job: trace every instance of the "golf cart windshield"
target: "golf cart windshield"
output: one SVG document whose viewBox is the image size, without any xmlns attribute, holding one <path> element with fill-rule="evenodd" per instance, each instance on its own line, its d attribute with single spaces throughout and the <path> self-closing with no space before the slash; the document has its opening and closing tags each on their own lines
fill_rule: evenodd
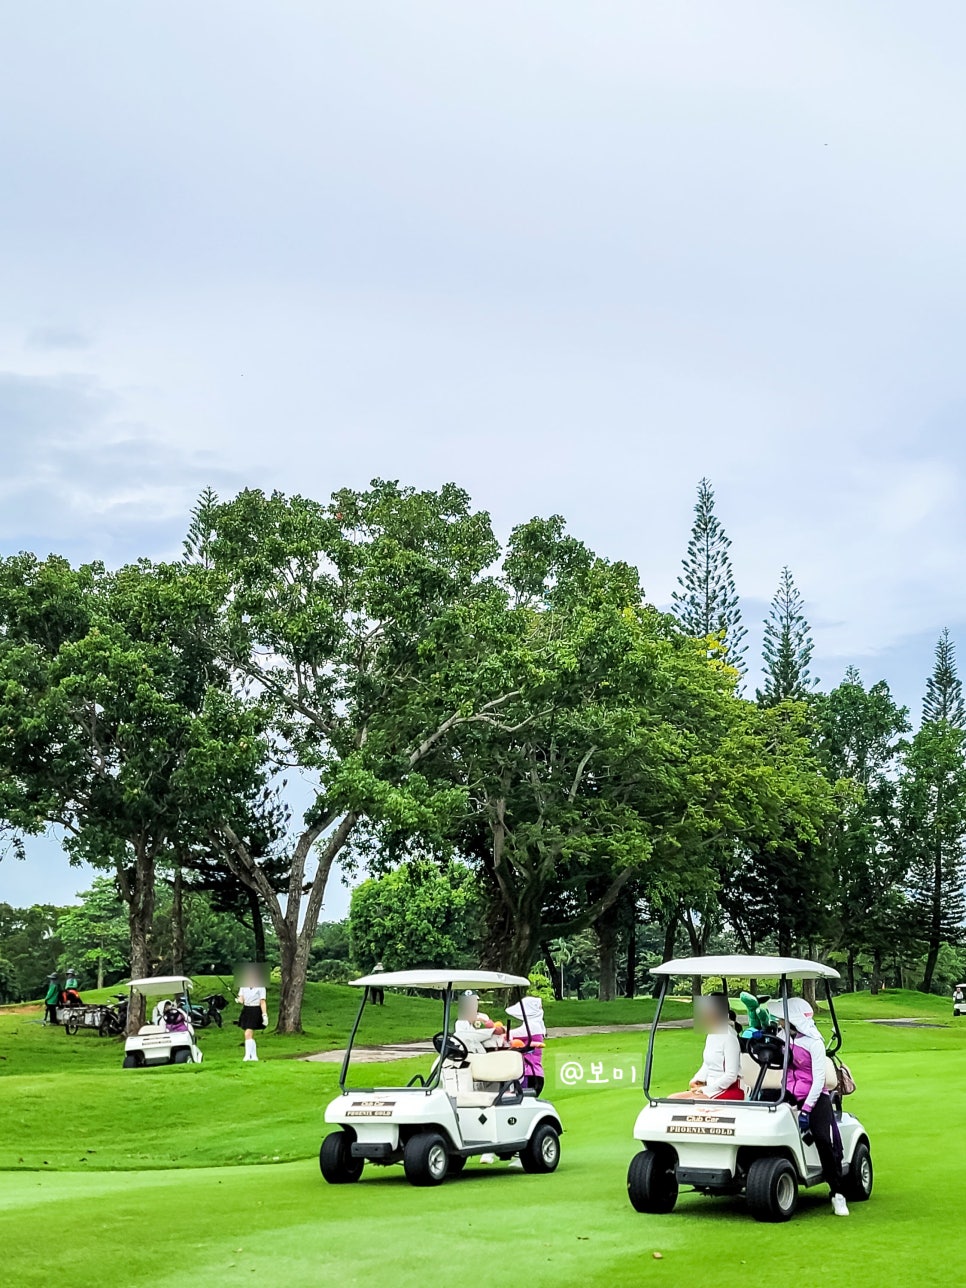
<svg viewBox="0 0 966 1288">
<path fill-rule="evenodd" d="M 827 1047 L 827 1056 L 834 1056 L 841 1046 L 841 1034 L 835 1012 L 830 983 L 840 975 L 832 968 L 810 960 L 786 957 L 753 955 L 722 955 L 670 960 L 651 970 L 661 981 L 656 1010 L 650 1031 L 644 1069 L 644 1092 L 652 1104 L 663 1098 L 652 1095 L 651 1086 L 655 1040 L 665 999 L 670 993 L 672 980 L 678 976 L 701 981 L 710 979 L 723 996 L 726 1006 L 754 981 L 756 989 L 752 1002 L 767 1001 L 771 1018 L 788 1014 L 788 1002 L 794 993 L 793 980 L 822 981 L 833 1031 L 832 1041 Z M 775 1102 L 784 1098 L 788 1077 L 791 1043 L 778 1037 L 776 1024 L 770 1033 L 762 1031 L 758 1037 L 747 1036 L 751 1029 L 742 1035 L 749 1045 L 742 1051 L 759 1066 L 751 1097 L 733 1102 L 775 1108 Z M 767 1070 L 781 1070 L 780 1082 L 765 1091 Z"/>
<path fill-rule="evenodd" d="M 150 977 L 130 980 L 126 986 L 131 993 L 136 992 L 146 998 L 169 996 L 181 993 L 186 994 L 193 986 L 192 980 L 188 977 L 180 975 Z"/>
<path fill-rule="evenodd" d="M 431 993 L 442 1003 L 442 1025 L 433 1038 L 432 1067 L 425 1073 L 417 1073 L 402 1087 L 361 1087 L 354 1090 L 403 1090 L 424 1091 L 433 1089 L 439 1084 L 444 1060 L 455 1058 L 467 1046 L 454 1031 L 457 1012 L 456 998 L 462 993 L 497 990 L 514 990 L 520 997 L 531 986 L 528 978 L 494 971 L 455 969 L 418 969 L 406 971 L 378 972 L 351 981 L 351 985 L 364 990 L 343 1061 L 340 1076 L 340 1088 L 345 1092 L 353 1050 L 365 1045 L 364 1040 L 359 1041 L 364 1015 L 377 1013 L 380 1008 L 372 1005 L 374 992 L 380 997 L 386 989 L 395 989 L 417 994 Z M 422 1054 L 418 1049 L 413 1051 L 414 1057 Z"/>
</svg>

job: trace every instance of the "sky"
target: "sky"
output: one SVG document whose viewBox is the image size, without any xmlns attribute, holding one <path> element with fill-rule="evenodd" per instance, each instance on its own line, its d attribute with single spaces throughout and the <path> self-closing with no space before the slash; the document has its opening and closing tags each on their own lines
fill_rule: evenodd
<svg viewBox="0 0 966 1288">
<path fill-rule="evenodd" d="M 966 640 L 960 573 L 966 551 L 963 504 L 966 310 L 966 87 L 961 76 L 966 10 L 958 0 L 722 3 L 718 0 L 497 0 L 488 4 L 225 0 L 157 5 L 51 3 L 4 6 L 0 27 L 0 555 L 22 549 L 116 562 L 177 552 L 193 498 L 209 483 L 225 496 L 246 485 L 319 495 L 386 476 L 423 488 L 458 481 L 504 534 L 531 515 L 557 513 L 598 553 L 636 563 L 652 600 L 670 602 L 702 475 L 714 483 L 753 649 L 783 564 L 792 567 L 815 635 L 814 673 L 831 686 L 851 662 L 917 711 L 940 629 Z M 32 845 L 29 863 L 0 862 L 0 900 L 68 900 L 86 883 L 51 839 Z M 342 915 L 346 892 L 334 885 L 323 916 Z"/>
</svg>

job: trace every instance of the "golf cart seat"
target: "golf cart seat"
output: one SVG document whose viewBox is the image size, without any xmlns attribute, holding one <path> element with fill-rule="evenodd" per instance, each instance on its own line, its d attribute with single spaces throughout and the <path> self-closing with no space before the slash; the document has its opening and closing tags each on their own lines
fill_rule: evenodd
<svg viewBox="0 0 966 1288">
<path fill-rule="evenodd" d="M 141 1026 L 138 1031 L 139 1035 L 146 1035 L 163 1034 L 168 1031 L 163 1024 L 146 1024 Z"/>
<path fill-rule="evenodd" d="M 769 1065 L 765 1068 L 750 1055 L 744 1052 L 740 1058 L 740 1084 L 747 1098 L 756 1098 L 762 1100 L 775 1100 L 779 1098 L 782 1082 L 782 1068 Z M 825 1089 L 831 1093 L 837 1088 L 838 1082 L 837 1072 L 834 1064 L 830 1058 L 826 1057 Z M 762 1081 L 759 1087 L 759 1077 Z M 757 1095 L 752 1095 L 757 1089 Z"/>
<path fill-rule="evenodd" d="M 518 1050 L 499 1050 L 470 1055 L 469 1070 L 473 1085 L 472 1089 L 457 1087 L 456 1100 L 458 1108 L 492 1107 L 504 1085 L 518 1081 L 523 1077 L 523 1056 Z"/>
</svg>

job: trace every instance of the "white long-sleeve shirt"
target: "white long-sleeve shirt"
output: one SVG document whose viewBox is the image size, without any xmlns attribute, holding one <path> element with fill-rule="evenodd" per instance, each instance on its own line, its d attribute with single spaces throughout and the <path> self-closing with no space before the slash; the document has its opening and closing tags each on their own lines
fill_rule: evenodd
<svg viewBox="0 0 966 1288">
<path fill-rule="evenodd" d="M 705 1084 L 703 1089 L 706 1096 L 713 1098 L 735 1084 L 739 1080 L 740 1066 L 740 1046 L 737 1035 L 733 1028 L 729 1027 L 719 1032 L 709 1033 L 706 1039 L 703 1055 L 703 1062 L 694 1079 Z"/>
</svg>

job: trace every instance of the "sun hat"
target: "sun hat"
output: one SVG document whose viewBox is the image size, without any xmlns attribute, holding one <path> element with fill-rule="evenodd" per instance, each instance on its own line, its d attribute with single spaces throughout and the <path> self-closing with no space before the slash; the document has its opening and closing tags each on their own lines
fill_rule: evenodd
<svg viewBox="0 0 966 1288">
<path fill-rule="evenodd" d="M 814 1013 L 810 1004 L 800 997 L 790 997 L 786 1001 L 780 998 L 770 1000 L 768 1004 L 769 1013 L 777 1020 L 783 1020 L 787 1017 L 788 1023 L 796 1029 L 804 1037 L 821 1037 L 814 1021 Z"/>
</svg>

